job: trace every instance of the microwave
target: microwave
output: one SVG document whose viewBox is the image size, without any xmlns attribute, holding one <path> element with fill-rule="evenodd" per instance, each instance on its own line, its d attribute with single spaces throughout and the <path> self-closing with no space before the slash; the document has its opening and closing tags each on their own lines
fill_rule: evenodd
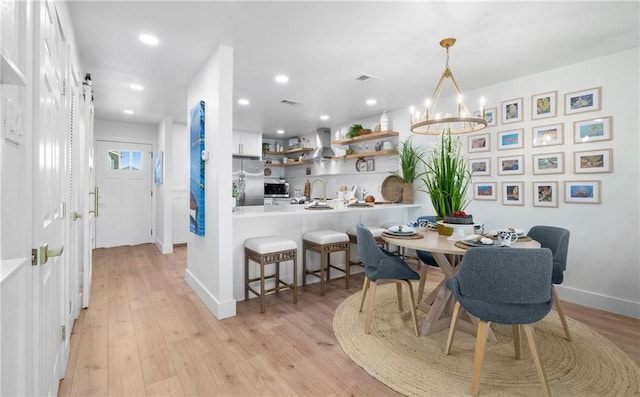
<svg viewBox="0 0 640 397">
<path fill-rule="evenodd" d="M 264 198 L 289 198 L 289 183 L 283 182 L 264 182 Z"/>
</svg>

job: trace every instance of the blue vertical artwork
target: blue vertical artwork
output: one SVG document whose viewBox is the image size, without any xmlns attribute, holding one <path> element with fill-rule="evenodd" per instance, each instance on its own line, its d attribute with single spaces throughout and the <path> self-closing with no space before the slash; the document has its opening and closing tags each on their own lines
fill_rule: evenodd
<svg viewBox="0 0 640 397">
<path fill-rule="evenodd" d="M 204 149 L 205 128 L 205 101 L 200 101 L 190 112 L 190 231 L 199 236 L 205 236 L 205 175 L 204 162 L 202 161 L 201 154 Z"/>
</svg>

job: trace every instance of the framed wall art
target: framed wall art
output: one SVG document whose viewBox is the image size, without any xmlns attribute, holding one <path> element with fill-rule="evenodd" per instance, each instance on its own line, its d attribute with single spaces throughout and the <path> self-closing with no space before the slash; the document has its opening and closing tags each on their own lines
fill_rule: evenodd
<svg viewBox="0 0 640 397">
<path fill-rule="evenodd" d="M 488 122 L 487 127 L 497 126 L 497 108 L 493 107 L 494 108 L 488 108 L 484 110 L 485 114 L 485 120 Z"/>
<path fill-rule="evenodd" d="M 524 111 L 523 106 L 523 98 L 517 98 L 504 101 L 501 104 L 502 124 L 506 124 L 518 122 L 523 122 L 523 115 Z"/>
<path fill-rule="evenodd" d="M 481 152 L 490 150 L 490 143 L 489 139 L 491 135 L 487 133 L 485 134 L 474 135 L 468 137 L 468 149 L 467 147 L 468 152 Z"/>
<path fill-rule="evenodd" d="M 564 197 L 566 203 L 578 203 L 599 204 L 601 200 L 600 195 L 600 181 L 565 181 L 565 193 Z"/>
<path fill-rule="evenodd" d="M 502 205 L 524 205 L 524 192 L 523 188 L 524 184 L 523 182 L 502 182 Z"/>
<path fill-rule="evenodd" d="M 153 153 L 153 162 L 154 180 L 155 184 L 162 184 L 163 182 L 163 153 L 162 151 L 158 151 Z"/>
<path fill-rule="evenodd" d="M 474 159 L 469 159 L 468 163 L 469 169 L 473 177 L 478 176 L 490 176 L 490 158 L 476 158 Z"/>
<path fill-rule="evenodd" d="M 200 100 L 190 111 L 190 193 L 190 232 L 200 236 L 205 236 L 205 171 L 204 162 L 202 159 L 202 151 L 205 147 L 204 143 L 205 135 L 205 102 Z"/>
<path fill-rule="evenodd" d="M 495 182 L 485 182 L 481 183 L 473 183 L 474 193 L 474 200 L 497 200 L 497 193 L 496 195 L 497 183 Z"/>
<path fill-rule="evenodd" d="M 564 126 L 563 122 L 558 124 L 532 127 L 532 146 L 535 147 L 546 146 L 559 145 L 564 143 Z"/>
<path fill-rule="evenodd" d="M 564 154 L 565 153 L 561 152 L 554 153 L 534 154 L 532 158 L 533 165 L 532 163 L 533 174 L 560 174 L 564 173 Z"/>
<path fill-rule="evenodd" d="M 574 173 L 578 174 L 583 173 L 583 174 L 594 173 L 608 173 L 612 171 L 612 149 L 602 149 L 598 150 L 574 152 Z"/>
<path fill-rule="evenodd" d="M 506 150 L 510 149 L 523 148 L 523 129 L 514 130 L 498 132 L 498 150 Z"/>
<path fill-rule="evenodd" d="M 524 174 L 524 155 L 516 155 L 518 156 L 500 157 L 498 159 L 498 175 L 515 175 Z"/>
<path fill-rule="evenodd" d="M 612 117 L 608 116 L 589 120 L 578 121 L 574 122 L 574 143 L 585 143 L 610 140 L 612 139 Z"/>
<path fill-rule="evenodd" d="M 565 94 L 565 115 L 601 110 L 601 88 L 597 87 L 575 92 Z"/>
<path fill-rule="evenodd" d="M 557 182 L 533 182 L 533 205 L 537 207 L 558 207 L 558 195 L 559 194 Z"/>
<path fill-rule="evenodd" d="M 538 94 L 532 96 L 532 119 L 541 119 L 555 117 L 557 116 L 557 91 L 554 91 L 546 93 Z"/>
<path fill-rule="evenodd" d="M 487 127 L 496 126 L 497 124 L 496 116 L 497 112 L 497 108 L 491 108 L 487 109 L 484 109 L 484 118 L 487 122 Z M 474 117 L 481 118 L 482 118 L 482 110 L 479 110 L 474 112 Z"/>
</svg>

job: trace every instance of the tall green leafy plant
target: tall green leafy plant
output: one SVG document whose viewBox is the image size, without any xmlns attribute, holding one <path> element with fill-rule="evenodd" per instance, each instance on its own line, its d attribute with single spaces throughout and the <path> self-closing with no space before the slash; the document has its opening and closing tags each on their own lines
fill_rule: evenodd
<svg viewBox="0 0 640 397">
<path fill-rule="evenodd" d="M 425 171 L 421 179 L 424 185 L 419 188 L 429 195 L 437 216 L 443 217 L 457 211 L 463 211 L 468 204 L 466 197 L 472 174 L 468 171 L 466 161 L 461 152 L 461 143 L 459 138 L 454 140 L 451 136 L 451 132 L 448 130 L 443 132 L 428 154 L 424 158 Z"/>
<path fill-rule="evenodd" d="M 398 145 L 398 153 L 400 165 L 402 172 L 402 179 L 404 183 L 413 183 L 420 175 L 418 168 L 419 164 L 424 163 L 424 158 L 425 154 L 420 146 L 414 145 L 410 137 Z"/>
</svg>

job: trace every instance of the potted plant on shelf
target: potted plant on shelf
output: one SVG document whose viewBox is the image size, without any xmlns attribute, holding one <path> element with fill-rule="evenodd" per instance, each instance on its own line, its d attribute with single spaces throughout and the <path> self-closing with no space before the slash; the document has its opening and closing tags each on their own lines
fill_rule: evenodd
<svg viewBox="0 0 640 397">
<path fill-rule="evenodd" d="M 465 209 L 468 204 L 466 197 L 471 178 L 471 174 L 467 168 L 467 164 L 464 156 L 461 152 L 461 143 L 459 138 L 454 140 L 451 136 L 451 132 L 448 130 L 443 132 L 432 148 L 423 159 L 425 170 L 421 178 L 424 186 L 420 188 L 429 195 L 437 217 L 441 220 L 446 216 Z M 454 229 L 439 226 L 439 233 L 450 236 Z"/>
<path fill-rule="evenodd" d="M 398 154 L 402 176 L 401 176 L 403 184 L 402 189 L 402 202 L 406 204 L 412 204 L 413 200 L 414 182 L 420 175 L 418 168 L 419 165 L 424 162 L 424 156 L 425 154 L 420 146 L 414 145 L 410 137 L 398 145 Z"/>
</svg>

